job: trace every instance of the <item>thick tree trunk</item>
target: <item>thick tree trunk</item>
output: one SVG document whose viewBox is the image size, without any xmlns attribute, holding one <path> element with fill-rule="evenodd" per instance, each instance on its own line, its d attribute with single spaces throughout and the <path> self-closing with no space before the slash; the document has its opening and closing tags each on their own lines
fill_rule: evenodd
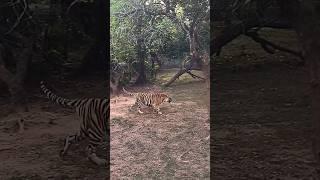
<svg viewBox="0 0 320 180">
<path fill-rule="evenodd" d="M 161 61 L 160 61 L 158 56 L 157 53 L 153 52 L 150 53 L 150 58 L 152 65 L 152 70 L 151 75 L 155 80 L 157 75 L 157 74 L 160 69 L 162 64 Z M 156 63 L 157 63 L 159 67 L 159 68 L 156 69 L 155 64 Z"/>
<path fill-rule="evenodd" d="M 119 85 L 121 77 L 123 77 L 123 73 L 119 74 L 121 73 L 118 74 L 114 73 L 111 73 L 110 82 L 110 88 L 112 92 L 112 94 L 118 96 L 119 94 Z"/>
<path fill-rule="evenodd" d="M 142 33 L 142 15 L 140 15 L 138 20 L 137 29 L 138 40 L 137 41 L 137 58 L 139 61 L 139 75 L 135 83 L 136 84 L 140 84 L 138 85 L 144 84 L 148 81 L 147 80 L 145 72 L 145 60 L 146 54 L 145 50 L 144 39 L 141 33 Z"/>
<path fill-rule="evenodd" d="M 95 24 L 94 28 L 95 32 L 95 41 L 93 45 L 92 45 L 84 57 L 83 60 L 82 68 L 80 68 L 80 73 L 85 72 L 92 72 L 92 69 L 98 70 L 104 70 L 108 71 L 110 66 L 109 65 L 107 57 L 107 49 L 109 49 L 109 43 L 105 43 L 108 41 L 108 36 L 109 32 L 108 31 L 107 22 L 105 19 L 107 16 L 107 1 L 103 0 L 96 0 L 94 6 L 94 11 L 92 12 L 95 18 Z M 109 77 L 108 75 L 107 78 Z"/>
<path fill-rule="evenodd" d="M 137 49 L 138 53 L 139 65 L 139 72 L 138 70 L 139 75 L 135 83 L 136 84 L 144 84 L 148 81 L 147 80 L 145 72 L 145 59 L 143 47 L 143 41 L 144 40 L 140 39 L 138 41 Z"/>
<path fill-rule="evenodd" d="M 16 58 L 16 70 L 15 74 L 7 69 L 4 59 L 5 48 L 2 46 L 0 46 L 0 80 L 6 83 L 11 96 L 11 106 L 10 108 L 12 112 L 16 113 L 20 116 L 17 121 L 19 125 L 20 132 L 23 132 L 24 128 L 24 120 L 23 113 L 28 111 L 27 100 L 25 91 L 23 85 L 26 75 L 27 75 L 28 65 L 32 58 L 33 50 L 33 43 L 34 39 L 24 38 L 26 39 L 21 39 L 24 43 L 24 47 L 15 58 Z M 17 49 L 14 51 L 18 51 L 21 49 Z M 10 60 L 13 61 L 13 59 Z"/>
<path fill-rule="evenodd" d="M 152 69 L 151 72 L 151 77 L 155 79 L 156 79 L 156 75 L 155 62 L 153 58 L 151 58 L 151 64 L 152 62 L 151 69 Z"/>
</svg>

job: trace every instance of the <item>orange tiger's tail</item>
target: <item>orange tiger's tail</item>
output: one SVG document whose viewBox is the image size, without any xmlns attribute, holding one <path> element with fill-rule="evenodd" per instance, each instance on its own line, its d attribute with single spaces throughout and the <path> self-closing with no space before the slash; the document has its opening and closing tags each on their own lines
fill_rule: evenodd
<svg viewBox="0 0 320 180">
<path fill-rule="evenodd" d="M 129 92 L 126 90 L 125 90 L 124 86 L 123 89 L 124 93 L 130 95 L 130 96 L 134 96 L 138 93 L 133 93 Z"/>
</svg>

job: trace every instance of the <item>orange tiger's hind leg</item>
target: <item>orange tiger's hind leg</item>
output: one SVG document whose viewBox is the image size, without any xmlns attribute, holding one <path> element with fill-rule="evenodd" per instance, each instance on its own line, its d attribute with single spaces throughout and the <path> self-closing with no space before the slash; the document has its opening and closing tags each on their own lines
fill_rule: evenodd
<svg viewBox="0 0 320 180">
<path fill-rule="evenodd" d="M 139 114 L 143 114 L 144 113 L 140 110 L 139 106 L 137 109 Z"/>
<path fill-rule="evenodd" d="M 157 111 L 158 114 L 162 114 L 161 110 L 160 112 L 160 107 L 156 105 L 152 105 L 153 109 Z"/>
</svg>

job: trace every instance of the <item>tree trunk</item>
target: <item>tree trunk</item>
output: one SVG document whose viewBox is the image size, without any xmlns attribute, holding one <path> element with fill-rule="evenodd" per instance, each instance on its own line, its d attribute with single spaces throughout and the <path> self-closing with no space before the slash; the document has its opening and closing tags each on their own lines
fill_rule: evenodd
<svg viewBox="0 0 320 180">
<path fill-rule="evenodd" d="M 118 90 L 119 86 L 120 80 L 123 76 L 123 72 L 120 73 L 122 74 L 118 73 L 119 74 L 115 73 L 109 73 L 111 74 L 110 79 L 110 88 L 112 92 L 112 94 L 116 95 L 117 97 L 119 94 L 119 88 Z"/>
<path fill-rule="evenodd" d="M 83 60 L 82 68 L 80 68 L 80 72 L 92 72 L 92 69 L 97 70 L 97 69 L 102 70 L 108 71 L 110 68 L 107 57 L 107 49 L 111 49 L 108 47 L 110 43 L 106 43 L 108 40 L 108 33 L 109 35 L 107 24 L 105 17 L 107 17 L 107 1 L 103 0 L 97 0 L 94 2 L 95 6 L 93 14 L 95 18 L 95 41 L 93 45 L 92 45 L 84 57 Z M 107 78 L 109 77 L 108 75 Z"/>
<path fill-rule="evenodd" d="M 32 58 L 33 50 L 33 43 L 34 39 L 30 39 L 22 37 L 24 42 L 24 46 L 22 52 L 19 48 L 14 51 L 20 51 L 16 59 L 16 72 L 14 73 L 8 70 L 5 64 L 4 57 L 5 49 L 0 43 L 0 79 L 7 84 L 11 97 L 11 108 L 10 106 L 11 111 L 18 114 L 19 118 L 17 121 L 19 125 L 20 132 L 23 132 L 24 128 L 24 123 L 23 125 L 24 120 L 23 113 L 28 111 L 27 100 L 25 91 L 23 85 L 26 75 L 27 75 L 28 65 Z M 13 59 L 10 60 L 13 61 Z"/>
<path fill-rule="evenodd" d="M 198 50 L 199 46 L 197 43 L 197 32 L 195 27 L 190 27 L 188 34 L 189 45 L 190 51 L 191 60 L 189 65 L 186 67 L 182 67 L 168 82 L 163 85 L 166 86 L 166 87 L 170 85 L 177 79 L 182 75 L 187 72 L 194 68 L 195 69 L 202 69 L 202 64 L 203 64 L 199 53 Z"/>
<path fill-rule="evenodd" d="M 139 75 L 135 83 L 136 84 L 144 84 L 148 81 L 147 80 L 145 72 L 145 50 L 144 39 L 142 35 L 142 15 L 140 15 L 138 20 L 137 29 L 138 40 L 137 41 L 137 58 L 139 61 Z"/>
<path fill-rule="evenodd" d="M 151 77 L 155 79 L 156 79 L 156 75 L 155 62 L 153 58 L 151 56 L 151 64 L 152 62 L 151 67 Z"/>
<path fill-rule="evenodd" d="M 161 62 L 158 57 L 157 53 L 153 52 L 150 52 L 150 58 L 152 65 L 152 70 L 151 75 L 155 80 L 156 78 L 157 72 L 160 70 L 161 66 Z M 157 63 L 159 67 L 157 70 L 155 67 L 155 63 Z"/>
<path fill-rule="evenodd" d="M 187 69 L 180 69 L 168 82 L 163 85 L 167 87 L 169 86 L 177 79 L 182 75 L 187 72 Z"/>
</svg>

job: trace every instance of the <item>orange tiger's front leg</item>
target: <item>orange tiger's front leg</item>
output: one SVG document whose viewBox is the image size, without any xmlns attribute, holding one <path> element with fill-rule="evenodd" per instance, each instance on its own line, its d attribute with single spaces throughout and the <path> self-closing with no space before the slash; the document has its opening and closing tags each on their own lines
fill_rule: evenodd
<svg viewBox="0 0 320 180">
<path fill-rule="evenodd" d="M 157 111 L 158 114 L 162 114 L 162 112 L 160 112 L 160 107 L 156 105 L 152 105 L 153 109 Z"/>
<path fill-rule="evenodd" d="M 136 104 L 137 105 L 137 109 L 139 114 L 143 114 L 143 113 L 140 108 L 141 108 L 142 104 L 140 101 L 136 101 L 135 105 Z"/>
</svg>

